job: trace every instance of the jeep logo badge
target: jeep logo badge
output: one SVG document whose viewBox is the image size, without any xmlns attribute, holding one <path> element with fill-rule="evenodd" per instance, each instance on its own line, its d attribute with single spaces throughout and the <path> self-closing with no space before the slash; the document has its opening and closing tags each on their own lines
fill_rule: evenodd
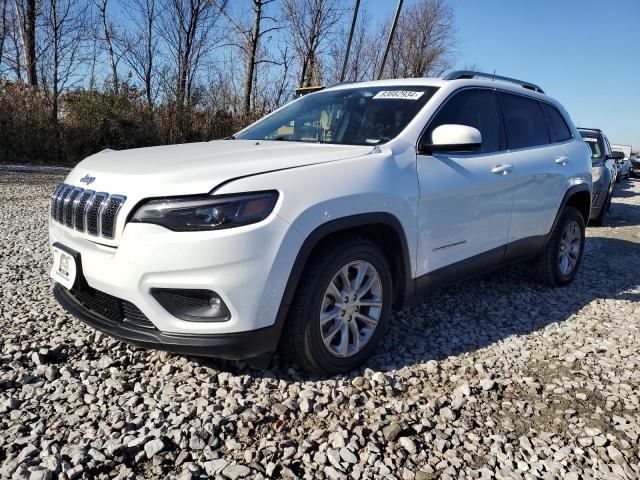
<svg viewBox="0 0 640 480">
<path fill-rule="evenodd" d="M 80 180 L 81 183 L 86 183 L 84 184 L 88 185 L 95 181 L 95 177 L 91 176 L 87 174 L 82 178 Z"/>
</svg>

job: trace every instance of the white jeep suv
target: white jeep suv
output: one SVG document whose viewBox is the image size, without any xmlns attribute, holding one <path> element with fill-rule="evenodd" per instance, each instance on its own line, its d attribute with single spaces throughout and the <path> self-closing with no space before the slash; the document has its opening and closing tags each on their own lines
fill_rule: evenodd
<svg viewBox="0 0 640 480">
<path fill-rule="evenodd" d="M 581 263 L 592 188 L 590 152 L 563 107 L 531 83 L 473 72 L 457 72 L 442 79 L 410 79 L 341 84 L 299 98 L 228 139 L 201 143 L 101 152 L 79 163 L 53 193 L 49 228 L 55 296 L 63 307 L 93 327 L 130 343 L 182 353 L 246 360 L 264 366 L 277 348 L 293 363 L 311 372 L 345 372 L 363 363 L 375 351 L 391 319 L 391 312 L 430 289 L 518 261 L 531 261 L 536 278 L 554 287 L 571 283 Z"/>
</svg>

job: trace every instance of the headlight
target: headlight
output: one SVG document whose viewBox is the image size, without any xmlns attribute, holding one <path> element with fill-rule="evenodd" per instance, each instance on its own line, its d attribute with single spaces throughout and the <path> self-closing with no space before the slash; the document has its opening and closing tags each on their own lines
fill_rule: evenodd
<svg viewBox="0 0 640 480">
<path fill-rule="evenodd" d="M 265 219 L 272 212 L 278 197 L 278 193 L 274 191 L 266 191 L 239 195 L 211 196 L 200 196 L 151 200 L 145 203 L 137 209 L 131 218 L 131 222 L 151 223 L 161 225 L 173 231 L 205 231 L 231 228 L 255 223 Z"/>
<path fill-rule="evenodd" d="M 599 181 L 601 177 L 603 169 L 603 167 L 592 167 L 592 181 L 595 182 Z"/>
</svg>

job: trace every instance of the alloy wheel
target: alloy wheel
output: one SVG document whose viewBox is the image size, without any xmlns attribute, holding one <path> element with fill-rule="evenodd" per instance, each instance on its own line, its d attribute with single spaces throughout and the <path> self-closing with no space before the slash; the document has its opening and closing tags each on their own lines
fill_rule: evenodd
<svg viewBox="0 0 640 480">
<path fill-rule="evenodd" d="M 373 265 L 366 261 L 359 260 L 349 262 L 336 272 L 325 291 L 319 318 L 321 334 L 324 345 L 331 354 L 338 357 L 350 357 L 361 351 L 371 338 L 378 324 L 382 312 L 383 290 L 380 275 Z"/>
<path fill-rule="evenodd" d="M 582 236 L 580 226 L 576 220 L 567 223 L 561 236 L 558 260 L 560 272 L 565 276 L 568 276 L 572 273 L 576 266 L 579 258 L 582 246 Z"/>
</svg>

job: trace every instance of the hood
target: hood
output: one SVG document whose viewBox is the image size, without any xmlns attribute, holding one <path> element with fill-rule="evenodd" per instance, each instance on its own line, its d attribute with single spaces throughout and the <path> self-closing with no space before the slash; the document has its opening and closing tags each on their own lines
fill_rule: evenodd
<svg viewBox="0 0 640 480">
<path fill-rule="evenodd" d="M 114 238 L 93 237 L 86 232 L 79 232 L 69 228 L 63 228 L 64 234 L 73 237 L 82 237 L 109 246 L 117 246 L 128 215 L 141 200 L 154 197 L 177 196 L 208 193 L 224 182 L 250 175 L 335 161 L 365 155 L 371 151 L 373 147 L 298 143 L 273 141 L 222 140 L 217 141 L 136 149 L 121 151 L 105 150 L 82 161 L 67 176 L 65 183 L 88 190 L 126 197 L 118 210 L 114 228 Z"/>
<path fill-rule="evenodd" d="M 364 155 L 371 151 L 372 147 L 360 146 L 315 144 L 273 141 L 237 140 L 220 140 L 207 142 L 143 148 L 120 151 L 106 150 L 89 157 L 78 164 L 67 177 L 67 183 L 99 191 L 128 195 L 133 192 L 140 193 L 143 189 L 145 197 L 207 193 L 222 183 L 237 178 L 277 170 L 334 161 Z M 79 181 L 86 176 L 95 178 L 88 186 Z"/>
</svg>

